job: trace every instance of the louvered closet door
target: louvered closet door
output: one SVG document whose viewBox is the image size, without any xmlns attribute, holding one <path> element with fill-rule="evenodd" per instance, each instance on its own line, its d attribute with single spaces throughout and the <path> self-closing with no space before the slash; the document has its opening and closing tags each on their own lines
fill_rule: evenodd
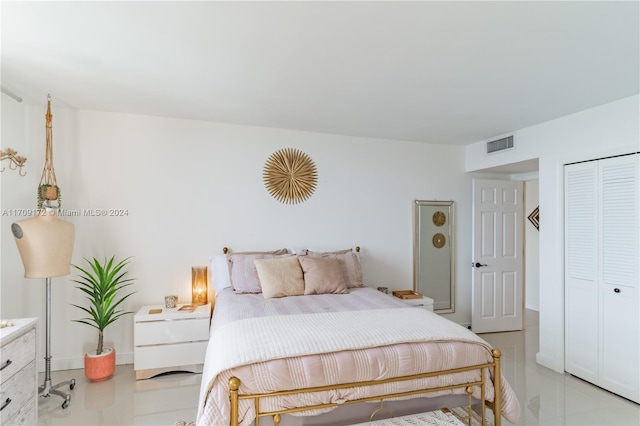
<svg viewBox="0 0 640 426">
<path fill-rule="evenodd" d="M 639 155 L 624 156 L 599 161 L 601 203 L 600 208 L 600 318 L 601 323 L 600 334 L 600 386 L 636 401 L 640 401 L 640 320 L 638 264 L 639 260 L 639 245 L 640 230 L 638 224 L 640 213 L 638 202 L 639 185 L 638 166 Z"/>
<path fill-rule="evenodd" d="M 565 166 L 565 371 L 596 384 L 598 379 L 599 340 L 598 299 L 598 210 L 598 162 L 588 162 Z"/>
</svg>

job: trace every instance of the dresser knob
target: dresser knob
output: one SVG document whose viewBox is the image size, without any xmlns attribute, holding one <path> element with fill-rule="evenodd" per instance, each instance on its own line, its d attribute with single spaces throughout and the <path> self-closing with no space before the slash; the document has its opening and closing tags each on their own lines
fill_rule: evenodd
<svg viewBox="0 0 640 426">
<path fill-rule="evenodd" d="M 614 291 L 615 293 L 619 293 L 622 291 L 618 288 L 615 288 Z"/>
<path fill-rule="evenodd" d="M 1 408 L 0 406 L 0 411 L 1 411 L 5 408 L 11 403 L 11 399 L 9 398 L 8 397 L 4 403 L 3 404 Z"/>
</svg>

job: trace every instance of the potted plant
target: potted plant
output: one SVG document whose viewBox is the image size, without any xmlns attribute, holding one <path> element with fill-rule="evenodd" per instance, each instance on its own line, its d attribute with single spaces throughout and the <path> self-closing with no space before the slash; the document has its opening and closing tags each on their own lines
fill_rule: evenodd
<svg viewBox="0 0 640 426">
<path fill-rule="evenodd" d="M 125 300 L 136 292 L 127 292 L 126 288 L 134 283 L 133 279 L 125 277 L 127 273 L 123 268 L 128 264 L 130 258 L 126 258 L 116 263 L 114 256 L 109 259 L 105 258 L 102 263 L 96 258 L 84 259 L 90 267 L 86 269 L 76 265 L 71 265 L 80 272 L 77 280 L 72 280 L 78 284 L 77 288 L 83 292 L 90 303 L 89 307 L 72 304 L 90 316 L 73 321 L 85 324 L 98 329 L 98 343 L 95 352 L 85 353 L 85 376 L 92 381 L 100 381 L 108 379 L 115 370 L 115 348 L 103 348 L 104 329 L 124 315 L 132 313 L 118 308 Z"/>
<path fill-rule="evenodd" d="M 41 209 L 45 206 L 49 206 L 52 201 L 57 201 L 57 209 L 61 208 L 61 192 L 60 188 L 56 185 L 46 183 L 38 185 L 38 191 L 37 195 L 38 203 L 38 208 Z"/>
</svg>

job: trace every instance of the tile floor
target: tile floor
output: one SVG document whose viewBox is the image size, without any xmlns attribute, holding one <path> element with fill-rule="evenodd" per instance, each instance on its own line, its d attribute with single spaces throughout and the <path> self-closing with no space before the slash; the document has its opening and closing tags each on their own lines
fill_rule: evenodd
<svg viewBox="0 0 640 426">
<path fill-rule="evenodd" d="M 521 409 L 520 425 L 573 425 L 577 426 L 596 425 L 640 425 L 640 405 L 634 403 L 567 374 L 560 374 L 536 364 L 535 360 L 539 347 L 538 312 L 527 310 L 525 331 L 488 334 L 480 336 L 502 351 L 502 371 L 518 397 Z"/>
<path fill-rule="evenodd" d="M 486 334 L 482 336 L 493 345 L 501 348 L 503 355 L 503 372 L 519 397 L 522 413 L 519 425 L 640 425 L 640 406 L 566 374 L 559 374 L 535 364 L 535 357 L 538 350 L 538 327 L 537 312 L 527 310 L 527 329 L 521 332 Z M 72 403 L 66 410 L 61 408 L 62 399 L 53 396 L 39 402 L 39 425 L 173 425 L 176 420 L 195 420 L 201 375 L 182 373 L 171 374 L 142 381 L 136 381 L 132 365 L 118 366 L 117 372 L 111 380 L 100 383 L 90 383 L 84 378 L 82 370 L 75 370 L 52 372 L 53 384 L 74 377 L 77 383 L 72 393 Z"/>
</svg>

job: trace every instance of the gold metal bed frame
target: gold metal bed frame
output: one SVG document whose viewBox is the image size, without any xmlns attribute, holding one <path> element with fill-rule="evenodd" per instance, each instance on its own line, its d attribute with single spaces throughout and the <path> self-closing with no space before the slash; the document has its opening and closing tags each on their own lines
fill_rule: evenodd
<svg viewBox="0 0 640 426">
<path fill-rule="evenodd" d="M 384 400 L 394 398 L 418 395 L 433 392 L 464 388 L 468 396 L 469 403 L 467 407 L 468 416 L 467 421 L 469 426 L 472 426 L 472 415 L 471 400 L 474 386 L 480 386 L 481 398 L 480 404 L 481 410 L 482 426 L 487 425 L 485 409 L 488 405 L 494 413 L 494 426 L 501 426 L 501 369 L 500 364 L 501 350 L 493 348 L 492 352 L 493 362 L 446 370 L 372 381 L 366 381 L 315 387 L 289 390 L 260 394 L 240 394 L 239 389 L 241 381 L 236 377 L 229 378 L 230 416 L 230 426 L 238 426 L 239 400 L 254 400 L 256 416 L 255 421 L 255 426 L 259 426 L 260 417 L 272 416 L 275 426 L 279 426 L 281 421 L 281 415 L 298 412 L 364 402 L 380 401 L 380 407 L 373 412 L 370 421 L 381 410 L 389 410 L 383 407 Z M 375 396 L 346 401 L 340 404 L 336 403 L 329 403 L 285 409 L 276 411 L 262 412 L 260 408 L 260 399 L 288 395 L 310 393 L 349 388 L 354 388 L 426 378 L 463 372 L 480 370 L 480 379 L 476 381 L 454 385 L 442 386 Z M 493 403 L 485 401 L 485 384 L 491 380 L 487 373 L 489 369 L 494 369 L 493 384 L 495 395 Z"/>
</svg>

